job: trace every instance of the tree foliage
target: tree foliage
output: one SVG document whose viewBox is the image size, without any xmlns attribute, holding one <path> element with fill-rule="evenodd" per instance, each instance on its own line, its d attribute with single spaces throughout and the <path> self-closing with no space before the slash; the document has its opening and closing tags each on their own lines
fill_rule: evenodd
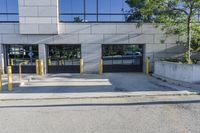
<svg viewBox="0 0 200 133">
<path fill-rule="evenodd" d="M 184 43 L 185 43 L 188 49 L 188 54 L 189 52 L 188 59 L 188 63 L 190 63 L 190 58 L 192 49 L 198 50 L 200 46 L 200 24 L 197 19 L 197 14 L 200 13 L 200 0 L 126 0 L 126 2 L 130 7 L 140 13 L 140 17 L 130 18 L 131 19 L 139 19 L 138 22 L 143 22 L 164 23 L 163 28 L 167 34 L 177 34 L 186 38 Z"/>
</svg>

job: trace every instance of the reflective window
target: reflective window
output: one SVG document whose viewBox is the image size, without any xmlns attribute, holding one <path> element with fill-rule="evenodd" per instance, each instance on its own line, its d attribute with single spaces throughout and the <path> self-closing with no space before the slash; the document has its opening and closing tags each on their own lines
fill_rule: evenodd
<svg viewBox="0 0 200 133">
<path fill-rule="evenodd" d="M 128 4 L 125 3 L 126 0 L 60 0 L 60 21 L 63 22 L 122 22 L 126 21 L 126 17 L 128 16 L 128 12 L 126 12 L 130 9 L 128 5 Z"/>
<path fill-rule="evenodd" d="M 103 55 L 104 65 L 117 65 L 121 64 L 126 65 L 140 65 L 142 60 L 143 53 L 143 49 L 142 45 L 103 45 Z"/>
<path fill-rule="evenodd" d="M 97 11 L 97 1 L 95 0 L 85 0 L 85 10 L 86 14 L 89 13 L 96 13 Z"/>
<path fill-rule="evenodd" d="M 0 0 L 0 22 L 17 22 L 19 21 L 18 12 L 18 0 Z"/>
<path fill-rule="evenodd" d="M 53 66 L 58 66 L 75 65 L 79 65 L 81 56 L 81 49 L 80 45 L 49 45 L 48 48 L 48 65 Z"/>
<path fill-rule="evenodd" d="M 35 65 L 36 58 L 37 60 L 38 58 L 38 46 L 36 45 L 9 45 L 8 47 L 7 45 L 8 60 L 8 64 L 13 66 L 18 65 L 21 63 L 26 61 L 27 63 L 27 65 Z"/>
</svg>

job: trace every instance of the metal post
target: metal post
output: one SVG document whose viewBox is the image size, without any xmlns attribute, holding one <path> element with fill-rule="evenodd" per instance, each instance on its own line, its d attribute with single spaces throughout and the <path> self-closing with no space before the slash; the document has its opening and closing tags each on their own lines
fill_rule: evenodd
<svg viewBox="0 0 200 133">
<path fill-rule="evenodd" d="M 14 59 L 10 59 L 10 64 L 12 67 L 14 63 Z"/>
<path fill-rule="evenodd" d="M 19 67 L 19 81 L 23 80 L 22 79 L 22 68 L 21 70 L 22 64 L 20 62 Z"/>
<path fill-rule="evenodd" d="M 84 63 L 83 59 L 80 59 L 80 74 L 83 75 L 84 69 Z"/>
<path fill-rule="evenodd" d="M 39 61 L 39 72 L 42 77 L 44 74 L 44 67 L 43 60 L 41 58 Z"/>
<path fill-rule="evenodd" d="M 103 73 L 103 59 L 101 59 L 99 63 L 99 74 L 102 75 Z"/>
<path fill-rule="evenodd" d="M 39 72 L 39 61 L 40 60 L 36 59 L 36 75 L 37 75 L 41 74 Z"/>
<path fill-rule="evenodd" d="M 7 71 L 8 83 L 8 91 L 11 92 L 12 92 L 13 85 L 12 84 L 12 67 L 10 66 L 7 67 Z"/>
<path fill-rule="evenodd" d="M 149 75 L 150 71 L 150 57 L 147 57 L 146 62 L 146 75 Z"/>
<path fill-rule="evenodd" d="M 0 66 L 0 92 L 2 92 L 2 66 Z"/>
<path fill-rule="evenodd" d="M 48 61 L 48 65 L 51 66 L 52 65 L 51 60 L 49 57 Z"/>
<path fill-rule="evenodd" d="M 65 65 L 64 59 L 62 59 L 61 62 L 62 65 Z"/>
</svg>

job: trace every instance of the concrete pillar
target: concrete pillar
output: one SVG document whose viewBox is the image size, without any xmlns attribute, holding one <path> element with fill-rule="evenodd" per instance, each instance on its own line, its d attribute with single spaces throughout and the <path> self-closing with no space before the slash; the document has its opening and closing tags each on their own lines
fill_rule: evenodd
<svg viewBox="0 0 200 133">
<path fill-rule="evenodd" d="M 44 74 L 46 74 L 47 70 L 47 59 L 46 46 L 45 44 L 39 44 L 39 59 L 43 59 L 44 63 Z"/>
<path fill-rule="evenodd" d="M 19 30 L 20 34 L 58 34 L 59 22 L 59 0 L 32 0 L 34 1 L 28 0 L 19 0 L 19 18 L 20 24 L 19 22 L 20 28 Z"/>
<path fill-rule="evenodd" d="M 84 73 L 98 73 L 99 71 L 99 61 L 101 58 L 101 44 L 83 44 L 81 45 L 82 51 L 82 57 L 84 61 Z"/>
<path fill-rule="evenodd" d="M 4 73 L 4 55 L 3 46 L 4 45 L 0 44 L 0 64 L 2 68 L 2 72 Z"/>
</svg>

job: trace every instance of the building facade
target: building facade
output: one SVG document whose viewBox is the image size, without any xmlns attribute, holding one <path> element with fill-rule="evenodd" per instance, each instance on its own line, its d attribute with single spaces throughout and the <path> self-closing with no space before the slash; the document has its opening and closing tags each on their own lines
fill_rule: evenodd
<svg viewBox="0 0 200 133">
<path fill-rule="evenodd" d="M 128 13 L 124 10 L 129 10 L 124 0 L 0 0 L 0 46 L 1 54 L 0 63 L 5 71 L 8 65 L 12 65 L 13 69 L 13 72 L 18 72 L 18 65 L 23 61 L 28 61 L 28 63 L 22 67 L 22 72 L 27 73 L 35 73 L 35 59 L 44 59 L 45 73 L 78 73 L 81 57 L 84 61 L 84 73 L 97 73 L 99 70 L 99 60 L 103 58 L 104 64 L 104 72 L 144 72 L 146 63 L 145 58 L 150 57 L 153 69 L 153 62 L 161 58 L 175 56 L 179 55 L 185 51 L 185 46 L 176 43 L 182 38 L 176 36 L 166 36 L 159 26 L 158 28 L 152 24 L 144 24 L 140 27 L 137 27 L 137 23 L 127 22 Z M 115 6 L 116 1 L 120 2 Z"/>
</svg>

